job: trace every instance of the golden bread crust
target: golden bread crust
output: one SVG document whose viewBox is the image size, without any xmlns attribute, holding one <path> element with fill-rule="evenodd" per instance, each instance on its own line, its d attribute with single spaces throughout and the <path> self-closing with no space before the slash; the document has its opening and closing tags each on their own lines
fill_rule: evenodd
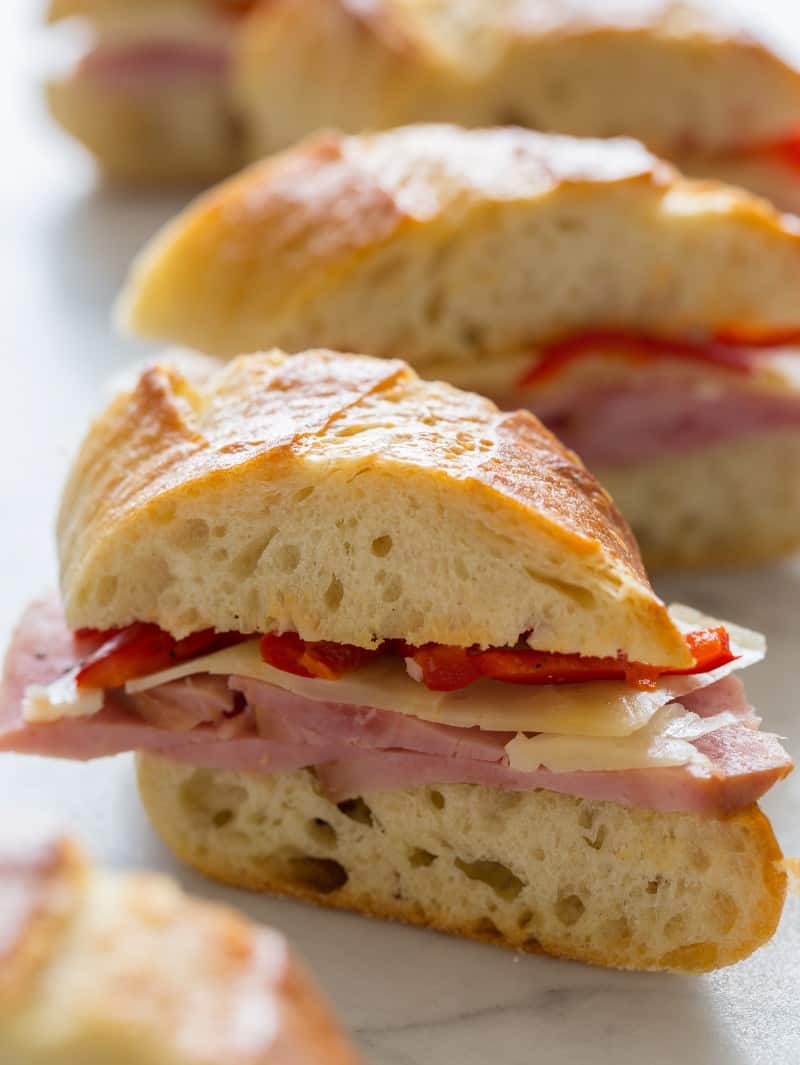
<svg viewBox="0 0 800 1065">
<path fill-rule="evenodd" d="M 357 497 L 349 487 L 357 477 L 380 511 L 378 492 L 394 483 L 415 495 L 411 511 L 431 496 L 438 516 L 422 527 L 437 554 L 436 528 L 454 508 L 468 506 L 480 520 L 476 530 L 501 529 L 507 556 L 515 553 L 515 536 L 525 548 L 544 536 L 552 561 L 542 561 L 546 594 L 574 608 L 576 597 L 593 617 L 595 606 L 621 609 L 627 634 L 615 646 L 657 657 L 640 659 L 689 664 L 685 642 L 648 584 L 634 540 L 610 498 L 581 464 L 529 412 L 501 413 L 489 400 L 439 384 L 424 383 L 402 362 L 314 351 L 291 357 L 278 352 L 239 359 L 195 388 L 174 367 L 148 367 L 135 390 L 118 396 L 90 430 L 68 481 L 59 521 L 62 590 L 70 625 L 108 628 L 135 620 L 154 620 L 176 634 L 211 625 L 221 630 L 235 626 L 234 618 L 222 615 L 219 594 L 208 618 L 158 608 L 160 588 L 137 604 L 145 612 L 129 616 L 130 602 L 112 602 L 122 581 L 147 582 L 128 553 L 112 572 L 108 553 L 138 541 L 151 553 L 180 505 L 199 505 L 187 528 L 205 525 L 201 558 L 213 569 L 208 527 L 218 520 L 210 509 L 219 491 L 234 492 L 237 509 L 290 483 L 295 500 L 320 498 L 328 485 L 343 477 L 343 506 L 357 508 Z M 411 586 L 408 613 L 417 629 L 404 635 L 418 642 L 460 643 L 515 642 L 520 633 L 487 621 L 498 604 L 485 604 L 482 616 L 469 616 L 454 602 L 450 622 L 443 603 L 424 609 L 427 581 Z M 325 595 L 331 617 L 302 625 L 293 617 L 303 636 L 373 645 L 377 639 L 400 634 L 401 615 L 390 609 L 384 630 L 375 616 L 374 589 L 352 603 L 350 615 L 339 609 L 349 584 L 338 570 Z M 376 561 L 374 550 L 363 558 L 338 538 L 348 511 L 324 512 L 310 555 L 315 580 L 320 580 L 324 538 L 333 536 L 356 570 Z M 274 571 L 288 561 L 294 574 L 300 551 L 283 549 L 263 575 L 284 607 L 291 594 Z M 393 530 L 396 552 L 406 546 L 418 565 L 424 551 L 414 524 Z M 587 635 L 584 647 L 576 619 L 558 638 L 583 651 L 608 635 Z M 563 564 L 579 566 L 578 592 L 551 567 Z M 235 617 L 255 623 L 251 631 L 264 631 L 237 598 Z M 278 544 L 279 522 L 269 532 L 259 551 Z M 175 590 L 186 606 L 193 589 L 182 585 Z M 295 505 L 282 523 L 301 521 Z M 313 580 L 296 594 L 313 596 Z"/>
<path fill-rule="evenodd" d="M 468 131 L 449 126 L 416 126 L 358 137 L 323 135 L 250 169 L 206 195 L 166 227 L 136 262 L 121 306 L 123 318 L 140 334 L 227 356 L 277 345 L 292 351 L 319 345 L 407 358 L 418 367 L 449 360 L 476 365 L 598 323 L 643 331 L 712 333 L 731 328 L 763 330 L 797 327 L 796 287 L 800 285 L 800 224 L 740 190 L 686 179 L 631 141 L 578 141 L 515 129 Z"/>
<path fill-rule="evenodd" d="M 26 849 L 0 829 L 0 899 L 11 949 L 4 949 L 0 982 L 0 1044 L 16 1065 L 111 1061 L 123 1065 L 206 1065 L 224 1060 L 228 1065 L 283 1065 L 287 1062 L 353 1065 L 357 1060 L 325 1006 L 278 933 L 253 925 L 231 910 L 187 898 L 171 880 L 150 874 L 111 874 L 92 870 L 77 845 L 54 830 L 29 827 Z"/>
</svg>

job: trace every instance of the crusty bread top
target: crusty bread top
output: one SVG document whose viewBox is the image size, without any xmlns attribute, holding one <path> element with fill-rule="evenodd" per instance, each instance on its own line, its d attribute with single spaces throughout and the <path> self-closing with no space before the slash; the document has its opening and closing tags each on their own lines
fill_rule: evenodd
<svg viewBox="0 0 800 1065">
<path fill-rule="evenodd" d="M 232 911 L 187 898 L 171 880 L 150 874 L 126 875 L 92 871 L 78 846 L 55 830 L 27 825 L 12 837 L 7 826 L 0 829 L 0 1056 L 11 1065 L 112 1062 L 116 1065 L 255 1065 L 355 1065 L 356 1059 L 279 934 L 253 925 Z"/>
<path fill-rule="evenodd" d="M 473 127 L 512 123 L 544 131 L 586 136 L 630 135 L 670 158 L 697 147 L 714 154 L 772 140 L 793 131 L 800 115 L 800 74 L 730 11 L 724 17 L 712 0 L 702 5 L 668 0 L 369 0 L 269 0 L 241 24 L 232 76 L 252 159 L 288 146 L 317 129 L 332 128 L 353 133 L 425 121 L 450 121 Z"/>
<path fill-rule="evenodd" d="M 527 412 L 501 413 L 490 401 L 443 384 L 422 382 L 403 362 L 314 351 L 291 357 L 276 352 L 237 359 L 215 376 L 192 383 L 168 366 L 146 369 L 134 391 L 119 395 L 91 428 L 68 480 L 58 524 L 63 596 L 70 625 L 107 629 L 137 620 L 154 621 L 177 636 L 208 627 L 249 632 L 296 629 L 303 637 L 372 646 L 386 637 L 466 646 L 514 644 L 525 631 L 538 648 L 596 655 L 626 653 L 633 661 L 690 664 L 686 644 L 647 581 L 632 534 L 609 498 L 582 464 Z"/>
<path fill-rule="evenodd" d="M 137 261 L 122 305 L 123 317 L 139 333 L 226 356 L 276 345 L 291 351 L 318 346 L 403 357 L 417 366 L 448 359 L 477 361 L 527 349 L 547 338 L 601 325 L 669 333 L 712 333 L 726 328 L 775 329 L 800 326 L 800 223 L 743 192 L 714 183 L 689 181 L 634 142 L 579 140 L 514 129 L 467 131 L 450 126 L 414 126 L 366 136 L 323 135 L 253 167 L 201 198 L 161 233 Z"/>
</svg>

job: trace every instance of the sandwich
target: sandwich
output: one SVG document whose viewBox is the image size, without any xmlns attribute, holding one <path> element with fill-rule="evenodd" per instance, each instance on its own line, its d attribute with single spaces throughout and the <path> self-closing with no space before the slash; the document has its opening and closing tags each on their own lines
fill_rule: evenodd
<svg viewBox="0 0 800 1065">
<path fill-rule="evenodd" d="M 49 17 L 52 22 L 75 18 L 87 27 L 88 46 L 68 72 L 48 85 L 48 107 L 58 123 L 91 150 L 106 177 L 114 181 L 142 186 L 181 183 L 210 183 L 246 163 L 241 122 L 231 94 L 231 57 L 241 18 L 247 6 L 239 0 L 50 0 Z"/>
<path fill-rule="evenodd" d="M 704 971 L 742 959 L 772 935 L 781 912 L 787 882 L 774 833 L 756 801 L 792 767 L 777 737 L 761 730 L 737 673 L 764 655 L 761 636 L 683 607 L 666 608 L 650 587 L 629 528 L 595 478 L 528 412 L 503 413 L 485 398 L 421 380 L 403 361 L 312 351 L 247 355 L 200 382 L 156 362 L 92 424 L 68 479 L 59 519 L 61 597 L 35 603 L 23 619 L 8 651 L 0 707 L 0 749 L 83 760 L 136 750 L 140 793 L 153 825 L 181 860 L 224 882 L 600 965 L 646 970 Z"/>
<path fill-rule="evenodd" d="M 746 194 L 719 184 L 689 180 L 630 140 L 579 140 L 510 129 L 468 131 L 448 126 L 416 126 L 368 136 L 323 135 L 253 167 L 207 194 L 164 230 L 139 258 L 121 306 L 124 321 L 137 334 L 225 356 L 277 346 L 292 351 L 319 346 L 407 359 L 423 376 L 481 392 L 505 408 L 529 407 L 593 470 L 627 516 L 649 566 L 710 565 L 771 559 L 800 544 L 800 223 Z"/>
<path fill-rule="evenodd" d="M 138 4 L 123 0 L 52 0 L 51 17 L 82 15 L 94 28 L 94 43 L 76 69 L 51 87 L 51 107 L 58 120 L 93 151 L 106 172 L 133 181 L 199 177 L 281 149 L 324 126 L 354 133 L 422 121 L 449 121 L 471 126 L 510 124 L 582 136 L 630 135 L 695 174 L 732 179 L 776 200 L 784 209 L 800 208 L 800 72 L 733 17 L 724 18 L 702 6 L 658 0 L 611 3 L 594 0 L 482 0 L 478 2 L 386 0 L 366 4 L 343 0 L 174 0 Z"/>
<path fill-rule="evenodd" d="M 0 901 L 4 920 L 0 940 L 0 1059 L 7 1065 L 222 1065 L 357 1065 L 357 1059 L 326 1006 L 278 932 L 252 924 L 229 909 L 188 898 L 171 879 L 153 874 L 119 874 L 93 868 L 77 843 L 59 830 L 23 821 L 13 827 L 6 822 L 0 830 Z"/>
</svg>

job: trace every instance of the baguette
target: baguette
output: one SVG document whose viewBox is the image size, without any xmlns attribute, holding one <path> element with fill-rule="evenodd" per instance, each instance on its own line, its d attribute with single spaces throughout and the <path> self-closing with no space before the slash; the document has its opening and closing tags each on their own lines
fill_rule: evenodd
<svg viewBox="0 0 800 1065">
<path fill-rule="evenodd" d="M 764 637 L 681 606 L 666 607 L 652 592 L 627 525 L 590 473 L 528 412 L 505 414 L 484 398 L 421 379 L 400 361 L 313 351 L 249 355 L 187 378 L 175 365 L 149 365 L 133 388 L 119 392 L 90 428 L 68 480 L 59 521 L 62 593 L 31 605 L 13 637 L 0 686 L 0 750 L 86 760 L 129 751 L 139 753 L 142 795 L 157 828 L 181 858 L 236 885 L 275 891 L 605 965 L 695 972 L 731 963 L 766 941 L 776 925 L 785 889 L 779 849 L 756 802 L 793 767 L 777 736 L 764 731 L 737 674 L 764 657 Z"/>
<path fill-rule="evenodd" d="M 355 132 L 423 121 L 451 121 L 472 127 L 510 124 L 582 136 L 626 135 L 639 138 L 655 151 L 705 176 L 724 177 L 732 161 L 742 179 L 760 193 L 773 193 L 784 209 L 797 204 L 796 131 L 800 114 L 800 74 L 763 39 L 734 17 L 723 18 L 708 5 L 660 0 L 621 3 L 595 0 L 425 0 L 374 0 L 367 5 L 344 0 L 275 0 L 226 6 L 216 0 L 173 0 L 133 4 L 130 0 L 51 0 L 50 18 L 83 17 L 96 31 L 88 62 L 51 87 L 51 106 L 57 120 L 92 151 L 106 174 L 135 184 L 213 177 L 220 166 L 231 172 L 244 162 L 278 150 L 323 127 Z M 120 93 L 115 59 L 135 58 L 142 49 L 192 43 L 210 25 L 220 49 L 219 96 L 212 109 L 197 105 L 198 87 L 182 77 L 180 62 L 140 76 Z M 93 58 L 111 59 L 106 77 L 92 78 Z M 161 100 L 165 83 L 171 86 L 166 113 Z M 123 33 L 128 53 L 114 53 Z"/>
<path fill-rule="evenodd" d="M 29 828 L 16 838 L 5 827 L 0 838 L 0 896 L 5 920 L 0 955 L 0 1047 L 6 1065 L 242 1065 L 355 1065 L 357 1058 L 279 933 L 252 925 L 230 910 L 187 898 L 171 880 L 151 874 L 121 874 L 93 870 L 75 843 L 57 831 Z"/>
<path fill-rule="evenodd" d="M 165 229 L 136 263 L 120 306 L 124 324 L 144 336 L 187 344 L 224 356 L 277 343 L 291 350 L 315 344 L 408 358 L 423 375 L 485 393 L 507 409 L 525 405 L 541 416 L 607 484 L 636 530 L 649 566 L 704 565 L 774 558 L 800 545 L 800 492 L 793 459 L 800 437 L 797 342 L 800 338 L 800 229 L 796 220 L 731 187 L 687 180 L 631 142 L 578 141 L 517 131 L 472 131 L 429 125 L 362 137 L 325 136 L 252 168 L 201 199 Z M 526 376 L 550 351 L 594 335 L 593 348 L 541 378 Z M 742 337 L 722 349 L 718 337 Z M 742 499 L 747 499 L 747 522 L 740 520 Z"/>
</svg>

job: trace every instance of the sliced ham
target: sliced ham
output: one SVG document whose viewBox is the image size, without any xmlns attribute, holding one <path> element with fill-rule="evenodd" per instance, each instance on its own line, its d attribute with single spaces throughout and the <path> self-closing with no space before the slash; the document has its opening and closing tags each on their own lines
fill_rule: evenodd
<svg viewBox="0 0 800 1065">
<path fill-rule="evenodd" d="M 99 87 L 130 91 L 153 91 L 181 81 L 224 81 L 230 66 L 230 50 L 223 45 L 175 40 L 151 40 L 116 46 L 105 45 L 90 52 L 82 59 L 74 76 L 97 83 Z"/>
<path fill-rule="evenodd" d="M 740 726 L 724 728 L 695 744 L 711 759 L 711 768 L 694 766 L 622 771 L 555 773 L 542 769 L 532 773 L 518 773 L 502 765 L 492 765 L 474 760 L 462 761 L 397 751 L 377 753 L 316 767 L 321 784 L 333 802 L 377 792 L 448 783 L 479 784 L 519 791 L 540 788 L 584 798 L 604 800 L 666 812 L 727 813 L 752 805 L 793 766 L 777 737 Z"/>
<path fill-rule="evenodd" d="M 680 701 L 702 718 L 728 710 L 741 721 L 695 741 L 695 745 L 709 760 L 710 765 L 628 771 L 555 773 L 540 769 L 532 774 L 511 771 L 504 748 L 512 735 L 433 724 L 392 711 L 311 701 L 267 684 L 242 677 L 191 676 L 129 697 L 119 692 L 107 692 L 102 710 L 88 717 L 69 717 L 45 724 L 32 724 L 23 717 L 23 696 L 28 684 L 48 685 L 79 662 L 82 651 L 67 628 L 57 600 L 34 603 L 21 622 L 8 653 L 0 698 L 0 750 L 85 760 L 130 751 L 148 751 L 202 767 L 260 772 L 285 772 L 313 765 L 332 798 L 338 800 L 373 791 L 449 782 L 476 783 L 516 790 L 541 788 L 663 810 L 689 810 L 717 814 L 751 804 L 792 767 L 776 737 L 759 732 L 739 678 L 728 677 Z"/>
<path fill-rule="evenodd" d="M 461 728 L 426 722 L 414 717 L 378 709 L 312 701 L 259 681 L 235 677 L 230 680 L 231 688 L 242 693 L 255 716 L 258 732 L 262 737 L 287 742 L 319 744 L 328 736 L 335 735 L 339 742 L 362 749 L 386 749 L 399 748 L 452 758 L 472 758 L 484 761 L 499 761 L 505 757 L 504 747 L 513 737 L 513 733 L 488 732 L 475 728 Z"/>
<path fill-rule="evenodd" d="M 788 395 L 737 387 L 722 387 L 717 384 L 690 387 L 680 378 L 671 384 L 662 378 L 656 386 L 643 375 L 632 375 L 624 385 L 619 382 L 563 395 L 553 401 L 533 394 L 523 400 L 552 430 L 590 466 L 619 465 L 649 460 L 669 453 L 690 451 L 736 437 L 789 427 L 800 427 L 800 394 Z M 521 397 L 517 395 L 512 405 L 517 406 Z"/>
</svg>

